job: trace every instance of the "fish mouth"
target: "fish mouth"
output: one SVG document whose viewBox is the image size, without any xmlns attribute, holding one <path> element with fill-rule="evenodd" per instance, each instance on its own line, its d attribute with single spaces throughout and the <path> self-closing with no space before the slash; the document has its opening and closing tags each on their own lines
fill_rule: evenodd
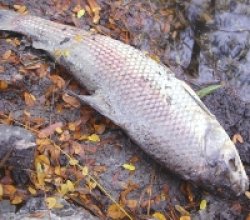
<svg viewBox="0 0 250 220">
<path fill-rule="evenodd" d="M 224 166 L 225 173 L 228 180 L 228 184 L 231 189 L 237 194 L 235 195 L 239 195 L 245 192 L 249 189 L 249 180 L 246 173 L 243 165 L 241 161 L 238 153 L 235 147 L 231 147 L 233 143 L 230 140 L 225 143 L 223 150 L 222 148 L 222 159 L 223 163 L 222 167 Z"/>
</svg>

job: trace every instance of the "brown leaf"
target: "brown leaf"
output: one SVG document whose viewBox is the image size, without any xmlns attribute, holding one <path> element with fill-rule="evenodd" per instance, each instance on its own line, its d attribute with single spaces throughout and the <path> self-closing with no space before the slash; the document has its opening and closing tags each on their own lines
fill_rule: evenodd
<svg viewBox="0 0 250 220">
<path fill-rule="evenodd" d="M 109 206 L 107 211 L 107 215 L 113 219 L 115 220 L 119 219 L 123 219 L 125 216 L 125 215 L 116 204 L 113 204 Z"/>
<path fill-rule="evenodd" d="M 6 81 L 0 80 L 0 90 L 6 90 L 8 87 L 8 83 Z"/>
<path fill-rule="evenodd" d="M 60 89 L 61 89 L 65 86 L 65 82 L 64 79 L 57 75 L 54 75 L 50 76 L 50 78 L 55 85 Z"/>
<path fill-rule="evenodd" d="M 96 133 L 99 134 L 103 134 L 105 130 L 105 125 L 103 124 L 94 124 L 94 128 Z"/>
<path fill-rule="evenodd" d="M 8 60 L 10 57 L 12 53 L 12 52 L 13 51 L 9 50 L 5 52 L 2 57 L 4 61 L 5 60 Z"/>
<path fill-rule="evenodd" d="M 9 196 L 14 195 L 14 194 L 16 191 L 17 190 L 15 186 L 11 185 L 3 185 L 3 189 L 4 195 Z"/>
<path fill-rule="evenodd" d="M 53 134 L 57 128 L 61 128 L 63 127 L 63 123 L 62 122 L 58 122 L 53 124 L 51 125 L 50 125 L 47 127 L 39 131 L 41 132 L 38 133 L 38 137 L 41 138 L 45 138 Z"/>
<path fill-rule="evenodd" d="M 31 107 L 35 105 L 36 100 L 35 96 L 32 95 L 32 94 L 25 92 L 24 94 L 25 102 L 27 106 Z"/>
<path fill-rule="evenodd" d="M 70 105 L 74 107 L 75 108 L 79 108 L 80 106 L 80 104 L 79 100 L 74 97 L 69 95 L 65 93 L 62 97 L 62 98 L 64 101 L 65 102 Z"/>
</svg>

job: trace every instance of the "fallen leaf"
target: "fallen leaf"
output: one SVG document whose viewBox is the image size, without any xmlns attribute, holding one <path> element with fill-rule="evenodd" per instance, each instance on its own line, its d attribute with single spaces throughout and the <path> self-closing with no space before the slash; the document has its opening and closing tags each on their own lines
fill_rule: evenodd
<svg viewBox="0 0 250 220">
<path fill-rule="evenodd" d="M 56 198 L 52 197 L 47 197 L 45 200 L 46 206 L 47 204 L 48 209 L 51 209 L 55 207 L 57 203 L 57 202 Z"/>
<path fill-rule="evenodd" d="M 181 215 L 180 220 L 191 220 L 191 217 L 189 216 L 182 216 Z"/>
<path fill-rule="evenodd" d="M 63 195 L 67 194 L 69 190 L 67 184 L 61 184 L 58 190 L 61 195 Z"/>
<path fill-rule="evenodd" d="M 71 158 L 70 157 L 69 164 L 73 166 L 78 164 L 80 162 L 78 160 Z"/>
<path fill-rule="evenodd" d="M 2 198 L 3 194 L 3 187 L 1 183 L 0 185 L 0 200 Z"/>
<path fill-rule="evenodd" d="M 128 208 L 129 207 L 131 209 L 135 209 L 137 206 L 137 202 L 138 204 L 137 200 L 126 200 L 126 204 Z"/>
<path fill-rule="evenodd" d="M 235 144 L 239 142 L 239 143 L 243 144 L 244 142 L 243 137 L 238 133 L 234 135 L 232 139 L 233 143 Z"/>
<path fill-rule="evenodd" d="M 190 216 L 190 213 L 181 206 L 179 205 L 175 205 L 175 208 L 181 215 L 186 216 Z"/>
<path fill-rule="evenodd" d="M 97 134 L 93 134 L 89 136 L 88 135 L 88 140 L 94 142 L 100 142 L 100 138 Z"/>
<path fill-rule="evenodd" d="M 63 94 L 62 98 L 64 102 L 65 102 L 70 105 L 76 108 L 79 108 L 80 107 L 80 103 L 78 99 L 65 93 L 66 94 Z"/>
<path fill-rule="evenodd" d="M 131 164 L 123 164 L 122 167 L 127 170 L 132 171 L 136 170 L 135 169 L 135 166 Z"/>
<path fill-rule="evenodd" d="M 53 134 L 57 128 L 59 128 L 63 127 L 63 123 L 61 122 L 56 122 L 58 123 L 53 123 L 55 124 L 50 125 L 47 127 L 39 131 L 41 132 L 38 133 L 38 137 L 41 138 L 45 138 Z"/>
<path fill-rule="evenodd" d="M 77 18 L 80 19 L 83 15 L 84 17 L 85 11 L 84 9 L 80 9 L 77 13 Z"/>
<path fill-rule="evenodd" d="M 17 190 L 15 186 L 11 185 L 3 185 L 2 184 L 3 188 L 4 195 L 9 196 L 14 195 L 14 194 L 16 191 Z"/>
<path fill-rule="evenodd" d="M 207 201 L 206 200 L 202 200 L 200 203 L 200 210 L 202 210 L 206 209 L 207 205 Z"/>
<path fill-rule="evenodd" d="M 155 219 L 160 220 L 166 220 L 165 216 L 161 213 L 160 212 L 156 212 L 152 215 Z"/>
<path fill-rule="evenodd" d="M 7 50 L 2 56 L 3 60 L 8 60 L 12 53 L 12 51 L 11 50 Z"/>
<path fill-rule="evenodd" d="M 94 124 L 94 128 L 96 133 L 99 134 L 103 134 L 105 130 L 105 125 L 103 124 Z"/>
<path fill-rule="evenodd" d="M 222 87 L 222 85 L 211 85 L 209 86 L 204 88 L 196 92 L 199 97 L 202 98 L 212 93 L 218 89 Z"/>
<path fill-rule="evenodd" d="M 67 186 L 69 191 L 72 192 L 76 191 L 75 190 L 74 184 L 69 180 L 67 180 L 66 183 Z"/>
<path fill-rule="evenodd" d="M 122 219 L 126 216 L 125 215 L 116 204 L 113 204 L 109 206 L 107 212 L 108 217 L 110 217 L 114 220 Z"/>
<path fill-rule="evenodd" d="M 11 200 L 11 204 L 15 205 L 19 204 L 23 202 L 23 200 L 22 196 L 18 195 L 15 195 L 13 199 Z"/>
<path fill-rule="evenodd" d="M 51 75 L 50 78 L 53 83 L 60 89 L 64 88 L 65 84 L 65 80 L 61 77 L 58 75 Z"/>
<path fill-rule="evenodd" d="M 86 166 L 84 166 L 82 170 L 82 174 L 83 176 L 87 176 L 88 174 L 88 167 Z"/>
<path fill-rule="evenodd" d="M 37 193 L 36 189 L 32 188 L 34 187 L 29 186 L 28 189 L 28 190 L 31 194 L 32 195 L 36 195 Z"/>
<path fill-rule="evenodd" d="M 13 6 L 16 11 L 21 14 L 26 14 L 27 9 L 25 5 L 15 5 Z"/>
<path fill-rule="evenodd" d="M 8 87 L 8 83 L 6 81 L 0 80 L 0 90 L 6 90 Z"/>
<path fill-rule="evenodd" d="M 250 198 L 250 191 L 246 191 L 245 194 L 245 195 L 249 200 Z"/>
<path fill-rule="evenodd" d="M 24 94 L 25 102 L 27 106 L 31 107 L 35 105 L 36 100 L 35 96 L 32 95 L 32 94 L 25 92 Z"/>
</svg>

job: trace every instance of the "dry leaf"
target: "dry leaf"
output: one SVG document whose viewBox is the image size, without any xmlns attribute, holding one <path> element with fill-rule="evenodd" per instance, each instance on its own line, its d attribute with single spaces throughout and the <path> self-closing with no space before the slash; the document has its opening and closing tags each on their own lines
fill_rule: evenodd
<svg viewBox="0 0 250 220">
<path fill-rule="evenodd" d="M 14 195 L 14 194 L 16 191 L 17 190 L 15 186 L 11 185 L 3 185 L 2 184 L 3 188 L 4 195 L 9 196 Z"/>
<path fill-rule="evenodd" d="M 0 200 L 2 198 L 3 194 L 3 186 L 4 185 L 0 184 Z"/>
<path fill-rule="evenodd" d="M 36 195 L 37 193 L 36 189 L 32 188 L 34 187 L 29 186 L 28 189 L 28 190 L 31 194 L 32 195 Z"/>
<path fill-rule="evenodd" d="M 80 103 L 78 99 L 65 93 L 62 97 L 62 98 L 64 101 L 65 102 L 70 105 L 76 108 L 79 108 L 80 107 Z"/>
<path fill-rule="evenodd" d="M 12 53 L 12 52 L 13 51 L 9 50 L 5 52 L 2 57 L 4 61 L 5 60 L 8 60 L 10 57 Z"/>
<path fill-rule="evenodd" d="M 122 167 L 127 170 L 132 171 L 136 170 L 135 169 L 135 166 L 131 164 L 123 164 Z"/>
<path fill-rule="evenodd" d="M 6 90 L 8 87 L 8 83 L 6 81 L 0 80 L 0 90 Z"/>
<path fill-rule="evenodd" d="M 126 200 L 126 204 L 128 208 L 129 207 L 131 209 L 135 209 L 137 206 L 137 202 L 138 204 L 137 200 Z"/>
<path fill-rule="evenodd" d="M 38 137 L 41 138 L 45 138 L 53 134 L 57 128 L 59 128 L 63 127 L 63 123 L 61 122 L 56 122 L 58 123 L 53 123 L 55 124 L 50 125 L 47 127 L 39 131 L 41 132 L 38 133 Z"/>
<path fill-rule="evenodd" d="M 160 212 L 156 212 L 152 215 L 155 219 L 160 220 L 166 220 L 165 216 L 161 213 Z"/>
<path fill-rule="evenodd" d="M 46 204 L 49 210 L 50 209 L 51 209 L 55 207 L 57 203 L 57 202 L 56 198 L 52 197 L 47 197 L 45 200 Z"/>
<path fill-rule="evenodd" d="M 13 199 L 11 200 L 11 204 L 15 205 L 19 204 L 23 202 L 23 200 L 22 196 L 18 195 L 15 195 Z"/>
<path fill-rule="evenodd" d="M 76 191 L 75 190 L 74 184 L 69 180 L 67 180 L 66 183 L 67 186 L 69 191 L 72 192 Z"/>
<path fill-rule="evenodd" d="M 180 220 L 191 220 L 191 217 L 189 216 L 182 216 L 181 215 Z"/>
<path fill-rule="evenodd" d="M 25 102 L 27 106 L 31 107 L 35 105 L 36 99 L 32 94 L 25 92 L 24 94 Z"/>
<path fill-rule="evenodd" d="M 109 206 L 107 211 L 107 215 L 113 219 L 114 220 L 122 219 L 126 216 L 125 215 L 116 204 L 113 204 Z"/>
<path fill-rule="evenodd" d="M 77 13 L 77 18 L 80 19 L 83 15 L 84 17 L 85 11 L 84 9 L 80 9 Z"/>
<path fill-rule="evenodd" d="M 77 160 L 72 158 L 69 160 L 69 164 L 73 166 L 78 164 L 80 162 Z"/>
<path fill-rule="evenodd" d="M 244 142 L 243 137 L 238 133 L 234 135 L 232 139 L 233 143 L 235 144 L 239 142 L 239 143 L 243 144 Z"/>
<path fill-rule="evenodd" d="M 250 191 L 246 191 L 245 194 L 245 195 L 249 200 L 250 198 Z"/>
<path fill-rule="evenodd" d="M 103 124 L 94 124 L 94 128 L 96 133 L 99 134 L 103 134 L 105 130 L 105 125 Z"/>
<path fill-rule="evenodd" d="M 200 210 L 202 210 L 206 209 L 207 205 L 207 201 L 206 200 L 202 200 L 200 203 Z"/>
<path fill-rule="evenodd" d="M 175 208 L 181 215 L 186 216 L 190 216 L 190 213 L 181 206 L 179 205 L 175 205 Z"/>
<path fill-rule="evenodd" d="M 88 167 L 86 166 L 84 166 L 82 170 L 82 174 L 83 176 L 87 176 L 88 174 Z"/>
<path fill-rule="evenodd" d="M 94 142 L 100 142 L 100 138 L 97 134 L 93 134 L 89 136 L 88 135 L 88 140 Z"/>
<path fill-rule="evenodd" d="M 64 79 L 57 75 L 51 75 L 50 78 L 53 83 L 60 89 L 64 88 L 65 84 L 65 83 Z"/>
</svg>

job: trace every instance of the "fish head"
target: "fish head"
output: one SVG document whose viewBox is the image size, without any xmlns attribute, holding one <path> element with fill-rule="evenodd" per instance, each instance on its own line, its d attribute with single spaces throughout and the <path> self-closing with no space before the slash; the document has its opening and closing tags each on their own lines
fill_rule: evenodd
<svg viewBox="0 0 250 220">
<path fill-rule="evenodd" d="M 246 173 L 237 150 L 234 144 L 221 126 L 216 123 L 212 128 L 207 131 L 205 141 L 205 155 L 206 167 L 205 171 L 202 175 L 210 185 L 215 186 L 222 189 L 229 189 L 233 191 L 237 195 L 241 194 L 248 190 L 249 186 L 249 180 Z"/>
</svg>

